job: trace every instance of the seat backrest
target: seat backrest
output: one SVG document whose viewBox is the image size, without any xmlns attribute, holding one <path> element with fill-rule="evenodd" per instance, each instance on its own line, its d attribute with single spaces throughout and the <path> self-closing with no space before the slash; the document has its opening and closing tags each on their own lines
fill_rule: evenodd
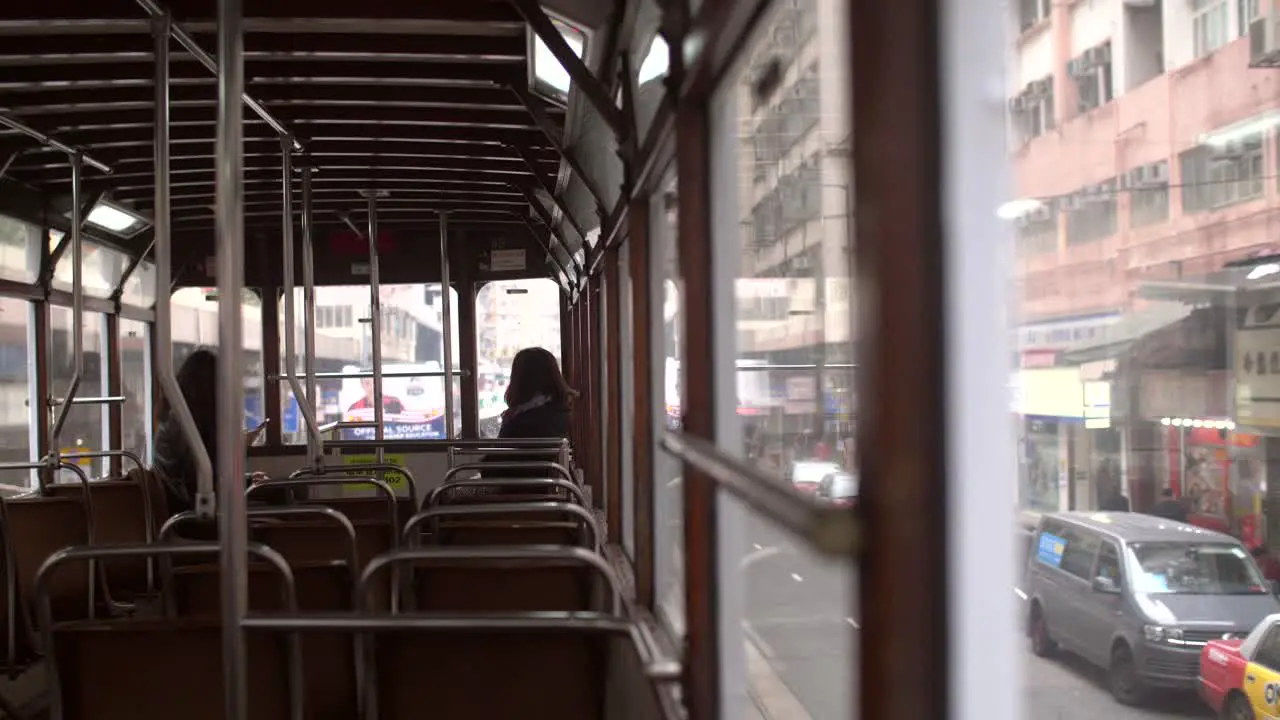
<svg viewBox="0 0 1280 720">
<path fill-rule="evenodd" d="M 524 515 L 517 520 L 506 521 L 499 519 L 456 521 L 443 521 L 439 524 L 437 540 L 438 544 L 459 546 L 540 544 L 555 545 L 580 545 L 580 531 L 576 522 L 558 522 L 559 517 L 548 513 L 547 517 Z"/>
<path fill-rule="evenodd" d="M 65 720 L 170 720 L 178 716 L 184 720 L 223 720 L 222 656 L 220 631 L 216 621 L 153 618 L 55 624 L 54 643 Z M 277 720 L 288 717 L 289 691 L 284 635 L 248 629 L 244 634 L 246 646 L 249 720 Z"/>
<path fill-rule="evenodd" d="M 137 482 L 130 480 L 93 481 L 90 485 L 91 508 L 94 520 L 95 544 L 140 544 L 148 542 L 153 536 L 148 535 L 145 488 Z M 135 557 L 101 561 L 106 572 L 113 598 L 127 600 L 147 591 L 147 558 Z M 61 483 L 48 486 L 45 494 L 55 497 L 82 498 L 85 489 L 80 483 Z"/>
<path fill-rule="evenodd" d="M 354 636 L 348 633 L 314 631 L 303 634 L 304 680 L 308 717 L 312 720 L 347 720 L 358 716 Z M 329 563 L 292 564 L 301 612 L 340 612 L 350 610 L 352 605 L 351 576 L 346 566 Z M 221 584 L 218 566 L 200 565 L 175 569 L 172 579 L 174 602 L 179 615 L 214 619 L 218 616 Z M 255 612 L 276 612 L 283 609 L 279 574 L 272 568 L 255 563 L 250 565 L 249 608 Z"/>
<path fill-rule="evenodd" d="M 416 609 L 422 611 L 488 611 L 493 612 L 518 611 L 583 611 L 608 609 L 592 607 L 593 592 L 598 575 L 592 568 L 575 566 L 551 566 L 531 564 L 527 566 L 424 566 L 413 569 Z"/>
<path fill-rule="evenodd" d="M 322 504 L 343 513 L 353 523 L 364 521 L 385 521 L 388 516 L 387 502 L 386 495 L 381 496 L 325 498 L 308 501 L 317 504 Z M 397 514 L 397 529 L 402 528 L 404 524 L 415 511 L 412 503 L 408 498 L 398 497 L 396 502 Z"/>
<path fill-rule="evenodd" d="M 8 533 L 7 540 L 13 545 L 17 583 L 21 598 L 28 608 L 35 608 L 34 596 L 35 576 L 45 561 L 53 553 L 69 546 L 88 544 L 87 518 L 83 497 L 50 497 L 24 496 L 3 501 Z M 49 579 L 49 595 L 54 618 L 60 620 L 85 618 L 89 616 L 88 601 L 90 584 L 87 564 L 68 564 L 54 570 Z"/>
<path fill-rule="evenodd" d="M 477 718 L 554 718 L 558 720 L 603 720 L 609 637 L 579 632 L 511 631 L 478 633 L 474 631 L 426 632 L 403 630 L 378 634 L 375 639 L 379 720 L 416 720 L 425 716 L 437 720 L 473 720 Z"/>
<path fill-rule="evenodd" d="M 322 562 L 292 564 L 300 611 L 332 612 L 349 610 L 352 605 L 353 589 L 351 572 L 344 563 Z M 174 607 L 180 617 L 218 617 L 220 610 L 221 586 L 218 566 L 209 564 L 175 567 L 170 578 Z M 256 612 L 278 612 L 283 610 L 281 578 L 275 570 L 267 565 L 254 562 L 249 567 L 249 610 Z"/>
</svg>

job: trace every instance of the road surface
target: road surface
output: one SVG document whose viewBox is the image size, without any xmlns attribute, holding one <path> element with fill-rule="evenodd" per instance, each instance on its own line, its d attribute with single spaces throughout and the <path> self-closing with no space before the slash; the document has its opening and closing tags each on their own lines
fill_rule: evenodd
<svg viewBox="0 0 1280 720">
<path fill-rule="evenodd" d="M 798 544 L 783 533 L 756 518 L 749 519 L 747 531 L 749 542 L 743 564 L 746 577 L 746 634 L 814 720 L 843 720 L 849 717 L 854 698 L 851 692 L 856 675 L 855 657 L 860 621 L 852 597 L 857 583 L 852 567 L 819 559 L 811 553 L 798 550 Z M 1116 704 L 1109 695 L 1103 674 L 1070 657 L 1045 661 L 1032 655 L 1023 647 L 1024 716 L 1030 720 L 1130 720 L 1156 718 L 1208 718 L 1212 716 L 1193 695 L 1159 696 L 1150 708 L 1134 709 Z"/>
</svg>

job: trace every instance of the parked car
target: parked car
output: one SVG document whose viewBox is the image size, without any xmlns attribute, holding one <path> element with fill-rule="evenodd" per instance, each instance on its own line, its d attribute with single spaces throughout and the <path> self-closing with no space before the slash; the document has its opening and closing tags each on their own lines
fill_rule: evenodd
<svg viewBox="0 0 1280 720">
<path fill-rule="evenodd" d="M 830 474 L 841 471 L 840 466 L 834 462 L 820 461 L 801 461 L 792 463 L 787 476 L 789 481 L 795 488 L 804 492 L 816 494 L 823 478 Z"/>
<path fill-rule="evenodd" d="M 826 475 L 821 481 L 817 493 L 819 497 L 828 501 L 837 506 L 844 507 L 850 507 L 856 504 L 859 491 L 858 477 L 848 472 L 841 471 Z"/>
<path fill-rule="evenodd" d="M 1232 720 L 1252 720 L 1256 718 L 1275 718 L 1280 710 L 1280 614 L 1273 614 L 1263 619 L 1246 637 L 1236 637 L 1226 633 L 1222 639 L 1209 641 L 1200 653 L 1200 677 L 1198 687 L 1200 697 L 1220 717 Z"/>
<path fill-rule="evenodd" d="M 1043 514 L 1029 556 L 1023 590 L 1027 596 L 1027 630 L 1034 653 L 1045 657 L 1062 648 L 1108 670 L 1111 693 L 1121 704 L 1139 704 L 1154 687 L 1197 689 L 1201 654 L 1207 643 L 1229 634 L 1248 635 L 1263 618 L 1280 611 L 1280 605 L 1248 550 L 1236 539 L 1217 532 L 1145 514 L 1100 512 Z"/>
</svg>

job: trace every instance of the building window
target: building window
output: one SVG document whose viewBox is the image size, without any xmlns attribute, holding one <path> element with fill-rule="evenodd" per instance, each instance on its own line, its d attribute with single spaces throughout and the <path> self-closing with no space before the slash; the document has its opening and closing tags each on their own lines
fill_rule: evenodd
<svg viewBox="0 0 1280 720">
<path fill-rule="evenodd" d="M 1017 241 L 1016 246 L 1019 255 L 1032 255 L 1056 252 L 1058 244 L 1058 203 L 1051 200 L 1018 218 L 1015 223 Z"/>
<path fill-rule="evenodd" d="M 1228 25 L 1229 20 L 1227 0 L 1192 0 L 1192 24 L 1194 57 L 1199 58 L 1207 56 L 1227 43 L 1229 34 Z"/>
<path fill-rule="evenodd" d="M 1263 195 L 1263 134 L 1259 132 L 1224 144 L 1200 145 L 1184 152 L 1179 157 L 1182 176 L 1182 202 L 1184 211 L 1190 213 L 1205 212 L 1258 198 Z"/>
<path fill-rule="evenodd" d="M 1049 76 L 1029 83 L 1021 93 L 1010 100 L 1011 117 L 1018 137 L 1022 145 L 1054 127 L 1054 101 L 1052 77 Z"/>
<path fill-rule="evenodd" d="M 1136 228 L 1166 222 L 1169 214 L 1169 198 L 1168 161 L 1161 161 L 1131 169 L 1125 176 L 1130 202 L 1130 226 Z"/>
<path fill-rule="evenodd" d="M 1111 53 L 1111 43 L 1108 41 L 1097 46 L 1090 48 L 1067 63 L 1068 74 L 1076 84 L 1078 101 L 1077 110 L 1082 113 L 1101 106 L 1113 99 L 1113 83 Z"/>
<path fill-rule="evenodd" d="M 1110 236 L 1116 232 L 1117 220 L 1116 182 L 1114 178 L 1101 183 L 1083 188 L 1068 198 L 1067 233 L 1067 243 L 1072 244 L 1090 242 Z"/>
<path fill-rule="evenodd" d="M 1239 24 L 1239 34 L 1241 37 L 1249 35 L 1251 25 L 1256 21 L 1261 19 L 1260 7 L 1259 0 L 1237 0 L 1238 4 Z"/>
<path fill-rule="evenodd" d="M 1021 31 L 1026 31 L 1048 17 L 1050 8 L 1050 0 L 1019 0 L 1019 27 Z"/>
</svg>

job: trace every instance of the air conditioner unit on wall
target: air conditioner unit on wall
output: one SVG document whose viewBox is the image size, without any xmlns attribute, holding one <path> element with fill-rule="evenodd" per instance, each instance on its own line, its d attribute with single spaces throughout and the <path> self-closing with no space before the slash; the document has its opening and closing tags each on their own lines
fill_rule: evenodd
<svg viewBox="0 0 1280 720">
<path fill-rule="evenodd" d="M 1248 29 L 1250 48 L 1249 68 L 1269 68 L 1280 67 L 1280 16 L 1276 0 L 1260 0 L 1260 17 L 1251 22 Z"/>
</svg>

